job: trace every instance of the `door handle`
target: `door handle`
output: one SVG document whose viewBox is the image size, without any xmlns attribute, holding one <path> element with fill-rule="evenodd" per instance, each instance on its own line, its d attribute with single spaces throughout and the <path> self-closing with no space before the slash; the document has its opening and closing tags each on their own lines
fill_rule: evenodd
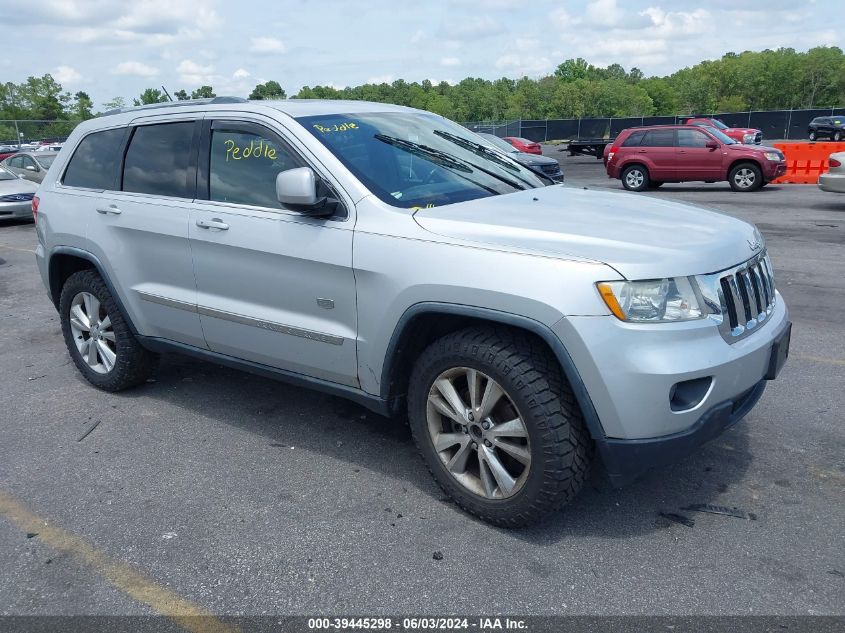
<svg viewBox="0 0 845 633">
<path fill-rule="evenodd" d="M 230 226 L 218 218 L 214 218 L 210 220 L 197 219 L 196 226 L 202 228 L 209 229 L 228 230 Z"/>
<path fill-rule="evenodd" d="M 96 208 L 97 213 L 104 215 L 108 214 L 115 215 L 119 215 L 123 212 L 115 205 L 110 205 L 107 207 L 102 207 Z"/>
</svg>

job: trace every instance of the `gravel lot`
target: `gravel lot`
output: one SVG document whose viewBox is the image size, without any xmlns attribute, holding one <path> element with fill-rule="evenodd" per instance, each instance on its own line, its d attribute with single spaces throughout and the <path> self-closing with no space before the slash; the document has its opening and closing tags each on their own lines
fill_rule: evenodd
<svg viewBox="0 0 845 633">
<path fill-rule="evenodd" d="M 35 240 L 32 224 L 0 224 L 0 567 L 0 614 L 144 614 L 153 612 L 109 565 L 125 563 L 156 585 L 210 612 L 226 614 L 845 614 L 845 318 L 845 199 L 810 186 L 770 186 L 753 194 L 734 194 L 726 183 L 667 185 L 650 195 L 708 205 L 757 224 L 767 239 L 779 283 L 794 322 L 791 360 L 745 421 L 686 460 L 622 490 L 611 490 L 596 476 L 573 504 L 541 527 L 516 532 L 494 529 L 465 515 L 441 495 L 416 454 L 407 428 L 339 399 L 181 357 L 164 357 L 155 382 L 118 396 L 98 392 L 85 383 L 67 357 L 56 314 L 43 289 L 31 251 Z M 548 146 L 546 154 L 561 159 L 568 183 L 579 186 L 621 188 L 593 157 L 570 157 Z M 757 516 L 752 520 L 680 510 L 698 502 L 738 508 Z M 41 530 L 22 528 L 23 507 L 50 523 Z M 692 527 L 664 519 L 659 513 L 679 513 L 695 521 Z M 82 541 L 61 541 L 55 530 Z"/>
</svg>

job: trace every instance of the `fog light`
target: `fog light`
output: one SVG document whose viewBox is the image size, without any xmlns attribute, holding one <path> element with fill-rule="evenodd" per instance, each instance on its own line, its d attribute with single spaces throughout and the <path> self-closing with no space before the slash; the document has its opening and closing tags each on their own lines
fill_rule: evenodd
<svg viewBox="0 0 845 633">
<path fill-rule="evenodd" d="M 700 404 L 709 391 L 712 383 L 712 377 L 703 377 L 680 382 L 671 387 L 669 397 L 670 403 L 670 407 L 673 412 L 680 412 L 694 408 Z"/>
</svg>

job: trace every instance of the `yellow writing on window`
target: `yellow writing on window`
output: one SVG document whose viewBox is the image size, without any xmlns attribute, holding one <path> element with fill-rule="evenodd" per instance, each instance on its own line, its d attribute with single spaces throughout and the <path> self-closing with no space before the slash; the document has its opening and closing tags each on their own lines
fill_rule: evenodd
<svg viewBox="0 0 845 633">
<path fill-rule="evenodd" d="M 314 124 L 313 127 L 323 134 L 335 132 L 342 132 L 359 129 L 357 124 L 353 122 L 344 122 L 344 123 L 327 126 L 325 126 L 318 124 Z"/>
<path fill-rule="evenodd" d="M 257 143 L 252 139 L 248 145 L 240 146 L 232 139 L 226 139 L 224 144 L 226 148 L 226 163 L 230 160 L 258 159 L 265 158 L 269 160 L 275 160 L 277 156 L 276 149 L 270 146 L 268 142 L 263 139 L 259 139 Z"/>
<path fill-rule="evenodd" d="M 424 206 L 426 207 L 417 206 L 413 206 L 408 209 L 412 211 L 416 212 L 423 209 L 424 208 L 428 209 L 433 208 L 435 207 L 434 203 L 429 203 Z"/>
</svg>

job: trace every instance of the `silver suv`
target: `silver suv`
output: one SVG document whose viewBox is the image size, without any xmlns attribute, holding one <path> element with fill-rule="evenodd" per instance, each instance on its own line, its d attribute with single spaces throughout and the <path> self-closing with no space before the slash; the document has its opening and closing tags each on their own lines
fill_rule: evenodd
<svg viewBox="0 0 845 633">
<path fill-rule="evenodd" d="M 740 420 L 755 404 L 787 358 L 790 329 L 786 306 L 777 291 L 761 235 L 753 226 L 721 214 L 652 198 L 553 185 L 457 124 L 427 112 L 375 103 L 318 101 L 246 102 L 232 97 L 119 110 L 79 125 L 56 160 L 35 197 L 38 267 L 60 316 L 68 352 L 89 383 L 112 392 L 145 382 L 160 352 L 177 351 L 347 397 L 381 414 L 407 418 L 424 459 L 437 481 L 461 507 L 491 523 L 512 527 L 532 523 L 572 498 L 580 490 L 592 461 L 599 462 L 615 484 L 623 484 L 650 467 L 676 458 Z"/>
</svg>

